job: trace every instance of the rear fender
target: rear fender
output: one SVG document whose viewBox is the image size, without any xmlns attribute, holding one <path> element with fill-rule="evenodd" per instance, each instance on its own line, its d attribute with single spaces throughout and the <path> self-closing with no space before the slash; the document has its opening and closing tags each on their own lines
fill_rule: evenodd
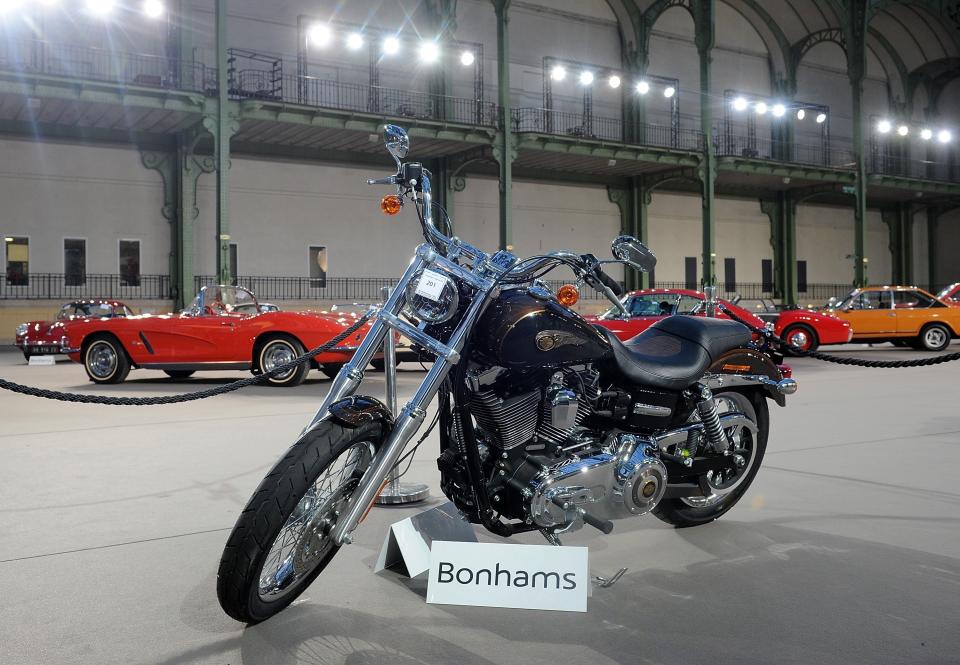
<svg viewBox="0 0 960 665">
<path fill-rule="evenodd" d="M 355 395 L 336 402 L 329 407 L 329 411 L 334 418 L 342 424 L 348 427 L 355 428 L 365 423 L 378 421 L 392 427 L 393 423 L 393 416 L 387 406 L 377 399 L 369 396 Z"/>
<path fill-rule="evenodd" d="M 780 370 L 766 354 L 755 350 L 742 348 L 729 351 L 721 355 L 707 370 L 712 379 L 706 382 L 713 390 L 729 387 L 745 387 L 756 386 L 761 389 L 780 406 L 786 406 L 785 394 L 776 387 L 784 378 Z M 746 377 L 765 377 L 770 382 L 750 380 Z M 736 376 L 744 377 L 738 380 Z"/>
</svg>

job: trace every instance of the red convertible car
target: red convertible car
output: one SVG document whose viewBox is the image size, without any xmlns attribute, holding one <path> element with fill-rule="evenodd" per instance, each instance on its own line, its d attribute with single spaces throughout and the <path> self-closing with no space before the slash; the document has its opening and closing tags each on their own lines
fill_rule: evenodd
<svg viewBox="0 0 960 665">
<path fill-rule="evenodd" d="M 209 286 L 203 288 L 190 307 L 179 314 L 145 315 L 108 319 L 80 319 L 64 324 L 64 334 L 68 341 L 66 351 L 72 360 L 83 364 L 90 379 L 97 383 L 120 383 L 126 378 L 131 368 L 158 369 L 173 378 L 185 378 L 200 370 L 251 370 L 254 374 L 269 371 L 326 342 L 350 326 L 357 318 L 357 314 L 342 316 L 304 312 L 262 311 L 254 295 L 244 288 L 233 286 Z M 301 383 L 312 366 L 332 377 L 353 354 L 366 331 L 361 330 L 332 350 L 321 354 L 308 363 L 282 373 L 270 379 L 269 383 L 278 386 L 294 386 Z"/>
<path fill-rule="evenodd" d="M 624 341 L 640 333 L 662 317 L 677 314 L 704 315 L 704 294 L 700 291 L 677 289 L 647 289 L 629 293 L 622 301 L 631 316 L 623 319 L 615 307 L 598 317 L 586 317 L 594 323 L 607 328 Z M 807 350 L 813 350 L 820 344 L 848 343 L 852 335 L 849 324 L 833 316 L 802 310 L 787 310 L 780 313 L 772 323 L 776 334 Z M 721 299 L 721 303 L 728 307 L 738 316 L 758 327 L 766 327 L 764 319 L 745 308 Z M 718 318 L 728 318 L 722 312 L 718 312 Z"/>
<path fill-rule="evenodd" d="M 941 300 L 942 300 L 948 304 L 956 306 L 960 306 L 960 283 L 955 283 L 943 289 L 937 296 Z"/>
<path fill-rule="evenodd" d="M 80 319 L 92 318 L 96 319 L 133 316 L 133 312 L 122 302 L 113 300 L 79 300 L 66 303 L 62 305 L 53 321 L 33 321 L 17 325 L 15 343 L 27 360 L 34 355 L 50 355 L 64 353 L 65 343 L 64 324 Z"/>
</svg>

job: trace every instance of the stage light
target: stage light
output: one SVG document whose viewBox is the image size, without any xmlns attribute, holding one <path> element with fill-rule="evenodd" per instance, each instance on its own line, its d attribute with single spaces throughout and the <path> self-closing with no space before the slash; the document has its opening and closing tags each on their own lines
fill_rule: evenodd
<svg viewBox="0 0 960 665">
<path fill-rule="evenodd" d="M 621 83 L 621 78 L 616 75 L 611 75 L 608 79 L 608 84 L 611 88 L 616 89 L 620 87 Z"/>
<path fill-rule="evenodd" d="M 767 111 L 768 108 L 766 103 L 762 102 L 758 102 L 754 107 L 755 111 L 758 115 L 764 115 Z"/>
<path fill-rule="evenodd" d="M 897 127 L 897 134 L 900 136 L 907 136 L 909 132 L 909 129 L 907 125 L 901 125 Z"/>
<path fill-rule="evenodd" d="M 933 132 L 929 128 L 925 128 L 921 130 L 920 135 L 923 140 L 930 140 L 933 136 Z"/>
<path fill-rule="evenodd" d="M 358 32 L 354 32 L 349 35 L 346 40 L 346 45 L 348 49 L 354 51 L 358 50 L 362 47 L 364 43 L 364 39 L 362 34 Z"/>
<path fill-rule="evenodd" d="M 805 110 L 801 108 L 797 110 L 796 114 L 796 118 L 799 120 L 803 120 L 805 117 Z"/>
<path fill-rule="evenodd" d="M 115 4 L 115 0 L 86 0 L 86 8 L 88 12 L 97 16 L 107 16 L 113 9 Z"/>
<path fill-rule="evenodd" d="M 819 125 L 826 121 L 827 117 L 826 113 L 821 113 L 817 114 L 816 121 Z"/>
<path fill-rule="evenodd" d="M 672 86 L 667 86 L 663 92 L 664 97 L 669 99 L 675 95 L 676 89 Z"/>
<path fill-rule="evenodd" d="M 0 16 L 7 14 L 19 8 L 23 4 L 23 0 L 0 0 Z"/>
<path fill-rule="evenodd" d="M 161 0 L 144 0 L 142 8 L 144 15 L 150 18 L 159 18 L 165 13 L 165 9 Z"/>
<path fill-rule="evenodd" d="M 469 66 L 474 64 L 475 60 L 475 56 L 473 52 L 474 51 L 466 50 L 461 53 L 460 61 L 463 66 Z"/>
<path fill-rule="evenodd" d="M 649 83 L 642 80 L 636 83 L 636 89 L 639 94 L 644 95 L 648 93 L 650 88 Z"/>
<path fill-rule="evenodd" d="M 400 42 L 398 38 L 394 36 L 387 36 L 382 43 L 382 52 L 386 55 L 394 55 L 398 53 L 400 49 Z"/>
<path fill-rule="evenodd" d="M 594 80 L 594 74 L 589 71 L 582 71 L 579 77 L 579 82 L 583 85 L 591 85 Z"/>
<path fill-rule="evenodd" d="M 566 76 L 566 69 L 561 65 L 555 65 L 551 70 L 550 76 L 553 81 L 563 81 Z"/>
<path fill-rule="evenodd" d="M 308 43 L 313 46 L 321 48 L 326 47 L 332 41 L 332 30 L 328 25 L 322 24 L 315 24 L 310 26 L 307 32 Z"/>
<path fill-rule="evenodd" d="M 783 104 L 778 103 L 774 104 L 771 110 L 773 116 L 777 117 L 781 117 L 785 114 L 786 108 Z"/>
<path fill-rule="evenodd" d="M 944 129 L 937 132 L 937 140 L 941 143 L 949 143 L 952 139 L 952 133 L 948 130 Z"/>
<path fill-rule="evenodd" d="M 743 111 L 747 109 L 749 104 L 746 98 L 742 97 L 738 97 L 733 100 L 732 105 L 733 109 L 737 111 Z"/>
<path fill-rule="evenodd" d="M 892 126 L 889 120 L 881 120 L 876 124 L 876 129 L 879 133 L 884 134 L 889 133 L 892 127 Z"/>
<path fill-rule="evenodd" d="M 425 41 L 420 44 L 419 56 L 421 60 L 426 63 L 433 63 L 439 58 L 440 52 L 439 45 L 434 41 Z"/>
</svg>

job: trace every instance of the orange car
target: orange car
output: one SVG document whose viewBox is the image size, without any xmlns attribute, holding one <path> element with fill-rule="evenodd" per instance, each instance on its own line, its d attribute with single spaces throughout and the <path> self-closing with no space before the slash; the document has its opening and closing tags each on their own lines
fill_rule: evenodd
<svg viewBox="0 0 960 665">
<path fill-rule="evenodd" d="M 852 342 L 879 342 L 888 341 L 901 346 L 911 345 L 915 348 L 933 351 L 941 351 L 949 345 L 952 338 L 960 337 L 960 308 L 950 306 L 940 299 L 917 287 L 895 286 L 874 286 L 854 290 L 831 311 L 834 315 L 850 323 L 853 331 Z"/>
</svg>

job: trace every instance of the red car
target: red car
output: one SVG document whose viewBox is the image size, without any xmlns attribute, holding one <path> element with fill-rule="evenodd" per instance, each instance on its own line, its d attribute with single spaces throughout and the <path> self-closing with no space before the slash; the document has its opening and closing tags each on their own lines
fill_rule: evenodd
<svg viewBox="0 0 960 665">
<path fill-rule="evenodd" d="M 98 319 L 133 316 L 133 312 L 122 302 L 113 300 L 79 300 L 66 303 L 60 308 L 54 321 L 33 321 L 17 325 L 15 343 L 27 360 L 34 355 L 49 355 L 63 353 L 65 347 L 64 324 L 80 319 L 93 318 Z"/>
<path fill-rule="evenodd" d="M 764 298 L 736 298 L 734 301 L 737 306 L 752 313 L 765 321 L 773 323 L 775 334 L 806 350 L 813 351 L 821 344 L 844 344 L 850 342 L 853 336 L 853 330 L 848 322 L 830 313 L 807 310 L 800 308 L 779 309 L 771 300 Z"/>
<path fill-rule="evenodd" d="M 937 294 L 937 297 L 948 304 L 956 306 L 960 306 L 960 283 L 955 283 L 947 287 Z"/>
<path fill-rule="evenodd" d="M 623 341 L 640 333 L 662 317 L 677 314 L 704 315 L 704 294 L 700 291 L 677 289 L 647 289 L 629 293 L 623 300 L 624 306 L 631 314 L 630 318 L 621 318 L 616 309 L 612 309 L 598 317 L 588 317 L 593 322 L 611 330 Z M 831 344 L 848 342 L 852 334 L 849 324 L 831 316 L 803 310 L 787 310 L 780 313 L 772 323 L 776 334 L 807 350 L 815 349 L 820 343 Z M 721 299 L 721 303 L 728 307 L 739 317 L 758 327 L 765 327 L 766 323 L 762 318 L 745 308 Z M 718 318 L 728 318 L 722 312 L 718 312 Z"/>
<path fill-rule="evenodd" d="M 108 319 L 80 319 L 65 323 L 64 334 L 68 340 L 67 352 L 72 360 L 83 364 L 90 379 L 97 383 L 119 383 L 125 379 L 131 368 L 158 369 L 173 378 L 185 378 L 200 370 L 250 370 L 255 374 L 268 371 L 329 340 L 350 326 L 357 318 L 356 314 L 343 316 L 305 312 L 263 311 L 252 293 L 244 288 L 233 286 L 212 286 L 203 288 L 190 307 L 179 314 L 145 315 Z M 293 386 L 302 383 L 311 366 L 332 377 L 351 356 L 367 331 L 361 330 L 332 350 L 321 354 L 308 363 L 275 376 L 268 383 L 279 386 Z"/>
</svg>

